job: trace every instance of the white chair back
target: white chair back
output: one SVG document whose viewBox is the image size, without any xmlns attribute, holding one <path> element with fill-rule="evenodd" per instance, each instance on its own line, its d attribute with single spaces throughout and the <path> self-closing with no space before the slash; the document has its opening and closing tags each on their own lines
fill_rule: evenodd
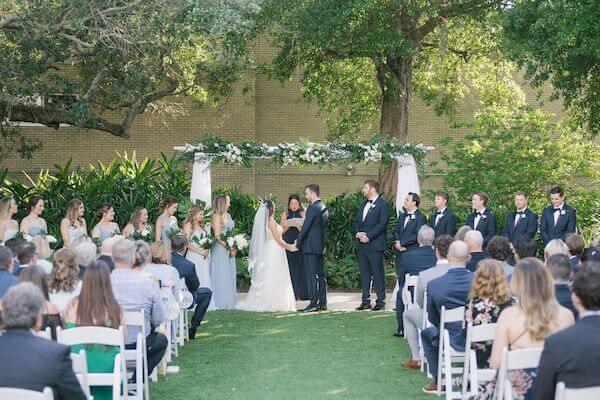
<svg viewBox="0 0 600 400">
<path fill-rule="evenodd" d="M 48 387 L 44 388 L 43 392 L 14 388 L 4 387 L 0 387 L 0 399 L 21 400 L 54 400 L 53 393 L 52 389 Z"/>
<path fill-rule="evenodd" d="M 447 323 L 456 322 L 460 322 L 464 319 L 465 307 L 463 306 L 452 309 L 447 309 L 443 305 L 441 309 L 439 332 L 440 331 L 438 362 L 438 371 L 437 382 L 441 384 L 438 385 L 438 395 L 441 396 L 442 381 L 446 383 L 446 399 L 451 399 L 461 394 L 453 392 L 451 383 L 452 379 L 452 373 L 462 373 L 464 368 L 452 368 L 451 363 L 455 361 L 464 361 L 464 352 L 460 352 L 453 349 L 450 345 L 449 333 L 445 327 Z M 457 357 L 457 360 L 452 359 Z"/>
<path fill-rule="evenodd" d="M 131 384 L 131 387 L 135 389 L 136 394 L 135 398 L 140 400 L 144 399 L 149 400 L 148 365 L 146 347 L 146 338 L 147 334 L 145 330 L 145 318 L 143 310 L 137 311 L 125 311 L 122 323 L 127 326 L 138 327 L 141 331 L 136 340 L 136 350 L 125 350 L 125 360 L 135 364 L 136 373 L 137 375 L 135 384 Z M 144 379 L 139 379 L 141 377 Z"/>
<path fill-rule="evenodd" d="M 86 354 L 85 350 L 81 349 L 78 353 L 71 353 L 70 355 L 72 363 L 72 367 L 75 374 L 79 382 L 81 387 L 88 399 L 91 398 L 91 394 L 90 389 L 88 378 L 88 368 L 87 363 Z"/>
<path fill-rule="evenodd" d="M 45 330 L 43 330 L 36 332 L 36 334 L 37 336 L 48 340 L 52 340 L 51 329 L 50 327 L 46 327 Z"/>
<path fill-rule="evenodd" d="M 596 400 L 600 399 L 600 386 L 589 387 L 583 388 L 566 388 L 566 386 L 563 382 L 559 382 L 556 387 L 555 400 Z"/>
<path fill-rule="evenodd" d="M 476 361 L 476 354 L 474 350 L 471 350 L 473 344 L 482 342 L 493 341 L 497 327 L 497 323 L 489 324 L 485 324 L 473 326 L 471 322 L 467 326 L 465 351 L 469 353 L 465 358 L 465 362 L 463 374 L 462 389 L 462 396 L 466 398 L 467 388 L 470 381 L 471 387 L 471 394 L 475 395 L 479 384 L 486 381 L 493 379 L 496 373 L 494 369 L 479 370 Z"/>
<path fill-rule="evenodd" d="M 427 304 L 427 290 L 423 290 L 423 308 L 421 325 L 418 329 L 419 352 L 421 363 L 421 372 L 425 372 L 427 361 L 424 355 L 423 346 L 421 336 L 421 331 L 431 325 L 428 319 Z M 429 373 L 427 369 L 427 373 L 429 377 Z"/>
<path fill-rule="evenodd" d="M 405 276 L 405 281 L 404 285 L 402 289 L 402 299 L 405 311 L 407 310 L 416 303 L 415 292 L 418 279 L 418 275 L 411 275 L 407 273 Z M 412 290 L 412 295 L 411 292 L 411 288 Z"/>
<path fill-rule="evenodd" d="M 510 371 L 534 368 L 538 367 L 543 347 L 511 350 L 506 347 L 504 347 L 502 351 L 502 355 L 500 367 L 498 373 L 496 388 L 496 395 L 498 399 L 503 399 L 512 400 L 512 384 L 508 378 L 508 374 Z"/>
</svg>

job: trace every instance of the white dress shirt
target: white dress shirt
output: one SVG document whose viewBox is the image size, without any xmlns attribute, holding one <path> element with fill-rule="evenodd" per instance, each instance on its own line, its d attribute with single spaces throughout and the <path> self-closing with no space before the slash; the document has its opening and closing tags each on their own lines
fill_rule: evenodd
<svg viewBox="0 0 600 400">
<path fill-rule="evenodd" d="M 436 215 L 435 223 L 434 226 L 438 226 L 437 225 L 447 207 L 444 207 L 441 211 L 440 209 Z"/>
<path fill-rule="evenodd" d="M 515 226 L 516 226 L 521 218 L 522 218 L 520 214 L 518 213 L 526 213 L 524 212 L 528 209 L 527 208 L 526 206 L 525 208 L 521 210 L 517 210 L 517 212 L 515 216 L 514 225 Z"/>
<path fill-rule="evenodd" d="M 473 229 L 476 229 L 486 209 L 485 207 L 484 209 L 482 209 L 480 213 L 482 215 L 476 215 L 475 217 Z"/>
<path fill-rule="evenodd" d="M 556 225 L 564 206 L 564 203 L 563 203 L 558 207 L 553 207 L 555 208 L 559 208 L 559 210 L 555 210 L 553 214 L 554 218 L 554 225 Z"/>
<path fill-rule="evenodd" d="M 364 208 L 363 209 L 363 213 L 362 220 L 364 221 L 370 210 L 375 207 L 375 203 L 377 200 L 379 196 L 377 195 L 371 200 L 370 204 L 369 202 L 366 203 Z"/>
</svg>

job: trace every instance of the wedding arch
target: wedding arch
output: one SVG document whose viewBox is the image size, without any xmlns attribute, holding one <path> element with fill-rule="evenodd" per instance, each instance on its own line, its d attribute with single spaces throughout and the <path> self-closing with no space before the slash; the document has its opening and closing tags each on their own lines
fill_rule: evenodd
<svg viewBox="0 0 600 400">
<path fill-rule="evenodd" d="M 401 210 L 403 200 L 408 192 L 420 193 L 417 166 L 423 163 L 424 156 L 434 148 L 421 144 L 413 145 L 405 144 L 393 139 L 381 138 L 377 134 L 368 141 L 315 143 L 302 139 L 292 143 L 283 142 L 272 146 L 253 140 L 231 142 L 216 136 L 207 136 L 197 144 L 187 144 L 174 148 L 186 161 L 193 162 L 193 171 L 190 196 L 193 201 L 199 199 L 210 205 L 212 193 L 211 166 L 216 164 L 239 165 L 249 168 L 253 166 L 255 160 L 266 160 L 281 167 L 290 166 L 315 166 L 320 168 L 351 163 L 373 164 L 378 163 L 389 163 L 397 159 L 398 167 L 398 183 L 396 191 L 396 211 Z"/>
</svg>

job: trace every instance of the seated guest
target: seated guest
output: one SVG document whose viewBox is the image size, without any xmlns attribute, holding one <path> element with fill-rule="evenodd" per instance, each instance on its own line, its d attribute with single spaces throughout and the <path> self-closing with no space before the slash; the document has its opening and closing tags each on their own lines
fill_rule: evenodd
<svg viewBox="0 0 600 400">
<path fill-rule="evenodd" d="M 434 325 L 421 331 L 421 336 L 424 353 L 428 363 L 430 373 L 433 377 L 433 381 L 422 389 L 427 393 L 437 392 L 438 357 L 440 334 L 440 318 L 442 306 L 450 310 L 465 305 L 472 285 L 473 273 L 464 268 L 469 258 L 469 250 L 467 244 L 461 241 L 454 241 L 450 246 L 448 252 L 448 272 L 444 275 L 429 282 L 427 286 L 427 309 L 429 321 Z M 450 339 L 450 345 L 455 349 L 464 351 L 465 343 L 465 338 L 462 334 L 462 322 L 457 322 L 446 323 L 445 328 L 449 331 Z"/>
<path fill-rule="evenodd" d="M 572 233 L 567 236 L 565 242 L 568 248 L 570 264 L 572 269 L 576 268 L 580 261 L 580 259 L 583 254 L 585 247 L 585 243 L 582 237 L 579 235 Z"/>
<path fill-rule="evenodd" d="M 58 311 L 62 313 L 72 299 L 78 296 L 81 290 L 82 282 L 78 276 L 79 272 L 79 268 L 76 261 L 75 255 L 72 251 L 65 247 L 57 251 L 53 257 L 53 265 L 52 272 L 49 279 L 49 297 L 51 302 L 56 305 Z"/>
<path fill-rule="evenodd" d="M 463 333 L 466 335 L 467 324 L 471 322 L 473 326 L 496 323 L 501 312 L 507 307 L 513 304 L 513 301 L 505 272 L 503 264 L 496 260 L 486 259 L 481 261 L 474 275 L 472 287 L 465 310 L 465 319 L 463 322 Z M 489 368 L 489 360 L 491 353 L 492 341 L 485 343 L 475 343 L 472 348 L 476 350 L 477 364 L 478 368 Z M 491 246 L 493 238 L 489 245 Z"/>
<path fill-rule="evenodd" d="M 25 241 L 21 239 L 17 238 L 12 238 L 10 239 L 5 241 L 4 244 L 6 246 L 10 249 L 13 255 L 13 269 L 12 273 L 16 276 L 16 272 L 20 267 L 20 265 L 17 258 L 17 250 L 21 243 L 24 243 Z"/>
<path fill-rule="evenodd" d="M 148 375 L 156 367 L 164 355 L 168 342 L 165 336 L 155 331 L 153 328 L 166 321 L 158 287 L 152 280 L 133 271 L 133 265 L 135 261 L 135 248 L 134 243 L 126 239 L 122 239 L 113 245 L 112 257 L 116 267 L 111 273 L 111 282 L 114 296 L 124 311 L 136 311 L 143 310 L 145 319 L 146 345 L 148 364 Z M 135 349 L 137 335 L 141 330 L 130 325 L 127 329 L 126 349 Z"/>
<path fill-rule="evenodd" d="M 526 236 L 520 236 L 513 245 L 514 249 L 514 255 L 517 262 L 522 259 L 529 257 L 536 257 L 537 249 L 537 242 L 533 239 Z"/>
<path fill-rule="evenodd" d="M 455 240 L 459 240 L 464 241 L 465 235 L 467 232 L 471 230 L 471 228 L 467 225 L 462 225 L 457 231 L 455 236 L 454 237 Z"/>
<path fill-rule="evenodd" d="M 41 267 L 34 265 L 24 268 L 19 278 L 19 282 L 30 282 L 39 287 L 45 299 L 44 308 L 42 315 L 42 324 L 39 330 L 44 330 L 49 327 L 51 329 L 52 337 L 55 341 L 56 337 L 56 328 L 62 325 L 58 308 L 53 303 L 49 301 L 49 296 L 47 282 L 47 276 Z"/>
<path fill-rule="evenodd" d="M 82 279 L 84 275 L 87 265 L 96 260 L 97 252 L 97 246 L 92 241 L 86 240 L 79 244 L 75 248 L 75 253 L 76 261 L 79 267 L 79 278 Z"/>
<path fill-rule="evenodd" d="M 406 329 L 406 335 L 412 354 L 412 359 L 400 364 L 406 368 L 420 369 L 420 358 L 418 334 L 418 327 L 420 328 L 422 324 L 424 303 L 424 294 L 429 282 L 447 273 L 448 269 L 448 259 L 447 261 L 448 250 L 453 240 L 452 236 L 448 235 L 442 235 L 435 239 L 435 252 L 437 260 L 437 264 L 433 267 L 421 272 L 418 279 L 415 292 L 415 299 L 418 306 L 408 309 L 403 315 L 404 328 Z"/>
<path fill-rule="evenodd" d="M 26 268 L 30 266 L 36 265 L 37 260 L 36 253 L 36 249 L 34 244 L 30 242 L 24 241 L 19 244 L 16 251 L 16 255 L 19 262 L 19 268 L 13 271 L 14 276 L 20 276 L 21 272 Z"/>
<path fill-rule="evenodd" d="M 415 250 L 406 252 L 402 257 L 402 262 L 397 268 L 397 272 L 399 280 L 398 283 L 405 282 L 405 274 L 413 275 L 419 275 L 420 272 L 428 268 L 435 266 L 436 260 L 435 251 L 432 249 L 435 233 L 433 229 L 427 225 L 423 225 L 419 230 L 417 236 L 417 240 L 419 247 Z M 396 300 L 396 312 L 397 320 L 402 322 L 394 335 L 398 337 L 403 336 L 403 316 L 404 310 L 402 298 L 403 287 L 399 287 L 399 291 Z"/>
<path fill-rule="evenodd" d="M 534 395 L 535 400 L 555 399 L 555 387 L 558 382 L 563 382 L 567 388 L 579 388 L 593 386 L 600 386 L 600 334 L 600 263 L 590 263 L 575 271 L 573 282 L 573 302 L 580 315 L 580 319 L 574 325 L 546 338 L 543 351 L 537 371 Z"/>
<path fill-rule="evenodd" d="M 554 295 L 554 288 L 550 274 L 542 262 L 534 258 L 524 258 L 517 263 L 511 283 L 511 288 L 516 298 L 516 304 L 505 309 L 500 315 L 492 348 L 490 363 L 491 368 L 497 369 L 501 366 L 502 348 L 517 349 L 538 348 L 543 346 L 546 337 L 575 323 L 572 312 L 558 304 Z M 524 399 L 531 398 L 535 381 L 535 369 L 530 370 L 526 369 L 509 374 L 513 388 L 513 393 L 517 393 Z M 476 398 L 483 399 L 492 399 L 494 394 L 495 382 L 489 382 L 480 392 Z"/>
<path fill-rule="evenodd" d="M 448 208 L 449 194 L 443 191 L 441 191 L 436 194 L 434 202 L 436 208 L 436 212 L 431 214 L 428 222 L 430 227 L 434 229 L 436 238 L 444 234 L 454 235 L 456 231 L 456 217 L 452 211 Z"/>
<path fill-rule="evenodd" d="M 546 244 L 544 250 L 544 260 L 547 260 L 551 256 L 555 254 L 563 254 L 568 256 L 568 248 L 566 244 L 560 239 L 553 239 Z"/>
<path fill-rule="evenodd" d="M 12 251 L 6 246 L 0 246 L 0 300 L 5 295 L 9 288 L 16 284 L 18 280 L 12 273 L 14 262 Z"/>
<path fill-rule="evenodd" d="M 36 254 L 36 265 L 40 266 L 44 271 L 47 275 L 50 275 L 52 268 L 52 262 L 48 260 L 52 258 L 53 252 L 45 235 L 37 235 L 32 237 L 31 241 L 34 245 L 36 249 L 35 256 Z"/>
<path fill-rule="evenodd" d="M 180 277 L 178 270 L 171 265 L 171 247 L 169 243 L 162 241 L 155 242 L 150 245 L 150 254 L 151 258 L 149 263 L 145 265 L 144 270 L 152 275 L 161 282 L 161 286 L 173 287 L 174 289 L 179 286 Z"/>
<path fill-rule="evenodd" d="M 600 246 L 590 246 L 589 248 L 585 249 L 581 258 L 581 262 L 583 263 L 590 262 L 600 262 Z"/>
<path fill-rule="evenodd" d="M 484 240 L 483 236 L 480 231 L 475 230 L 471 230 L 465 233 L 464 241 L 467 245 L 469 249 L 470 255 L 470 259 L 467 264 L 466 267 L 469 271 L 473 272 L 476 270 L 478 262 L 489 257 L 483 250 L 483 246 Z"/>
<path fill-rule="evenodd" d="M 42 313 L 45 307 L 43 294 L 37 286 L 29 282 L 24 282 L 11 287 L 2 300 L 3 310 L 3 323 L 6 330 L 0 337 L 0 352 L 2 359 L 0 366 L 0 387 L 11 387 L 42 392 L 45 387 L 51 387 L 54 392 L 54 399 L 61 400 L 82 400 L 87 399 L 73 371 L 70 356 L 70 348 L 66 346 L 36 336 L 32 331 L 39 330 L 42 323 Z"/>
<path fill-rule="evenodd" d="M 104 327 L 118 329 L 122 320 L 122 311 L 113 294 L 108 266 L 101 261 L 94 261 L 88 265 L 83 281 L 80 294 L 72 300 L 63 315 L 66 328 L 89 326 Z M 88 373 L 109 373 L 113 371 L 114 365 L 114 358 L 119 352 L 119 347 L 113 346 L 109 347 L 102 345 L 75 345 L 70 348 L 73 353 L 77 353 L 83 349 L 86 353 Z M 112 400 L 112 386 L 92 386 L 91 391 L 94 400 Z"/>
<path fill-rule="evenodd" d="M 571 276 L 571 265 L 567 256 L 563 254 L 556 254 L 551 256 L 546 260 L 546 264 L 552 277 L 554 284 L 555 295 L 559 304 L 573 312 L 575 319 L 578 317 L 578 313 L 572 302 L 571 296 L 571 292 L 569 288 L 569 280 Z"/>
<path fill-rule="evenodd" d="M 112 259 L 112 249 L 114 245 L 120 238 L 116 237 L 111 237 L 102 241 L 100 251 L 100 255 L 97 259 L 105 262 L 111 272 L 114 268 L 114 263 Z"/>
<path fill-rule="evenodd" d="M 178 271 L 180 277 L 185 279 L 186 286 L 194 298 L 195 310 L 191 320 L 189 331 L 189 338 L 194 339 L 198 327 L 202 321 L 210 303 L 212 295 L 212 291 L 206 287 L 202 287 L 197 276 L 194 263 L 188 260 L 184 256 L 188 240 L 184 235 L 178 234 L 171 239 L 172 253 L 172 264 Z M 193 304 L 190 308 L 194 307 Z"/>
<path fill-rule="evenodd" d="M 489 245 L 488 243 L 487 253 L 492 259 L 500 261 L 507 277 L 510 277 L 514 271 L 514 267 L 508 264 L 507 260 L 511 256 L 512 252 L 509 240 L 502 236 L 496 236 L 491 239 Z"/>
</svg>

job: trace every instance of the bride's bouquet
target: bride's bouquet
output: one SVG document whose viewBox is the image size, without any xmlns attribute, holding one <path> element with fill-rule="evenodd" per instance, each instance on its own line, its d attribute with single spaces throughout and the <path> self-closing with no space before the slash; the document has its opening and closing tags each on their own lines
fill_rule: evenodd
<svg viewBox="0 0 600 400">
<path fill-rule="evenodd" d="M 196 246 L 200 248 L 206 250 L 211 250 L 215 243 L 215 238 L 210 235 L 206 233 L 202 233 L 200 234 L 194 234 L 191 238 L 191 242 Z"/>
</svg>

